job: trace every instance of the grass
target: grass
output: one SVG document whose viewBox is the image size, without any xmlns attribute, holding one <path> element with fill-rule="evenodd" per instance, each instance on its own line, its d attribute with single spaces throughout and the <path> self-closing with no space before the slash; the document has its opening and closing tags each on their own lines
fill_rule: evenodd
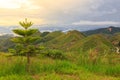
<svg viewBox="0 0 120 80">
<path fill-rule="evenodd" d="M 77 63 L 78 65 L 82 67 L 86 70 L 93 73 L 101 75 L 105 75 L 119 77 L 120 75 L 120 55 L 112 54 L 107 54 L 104 58 L 103 54 L 102 56 L 98 56 L 93 59 L 87 55 L 83 54 L 80 54 L 80 57 L 78 58 L 80 58 L 78 62 Z M 93 55 L 92 57 L 94 57 Z"/>
<path fill-rule="evenodd" d="M 56 60 L 44 57 L 31 57 L 31 66 L 30 70 L 31 72 L 29 75 L 26 71 L 26 59 L 25 57 L 21 57 L 5 55 L 0 55 L 0 80 L 94 80 L 120 80 L 120 78 L 118 74 L 120 74 L 120 68 L 119 70 L 120 65 L 116 65 L 112 67 L 108 65 L 108 66 L 104 64 L 105 65 L 98 65 L 100 64 L 95 65 L 89 64 L 84 64 L 86 63 L 84 60 L 85 63 L 82 63 L 82 61 L 79 61 L 77 62 L 76 60 L 72 61 L 72 57 L 71 60 Z M 77 59 L 81 60 L 79 56 L 76 57 L 78 57 Z M 81 59 L 83 60 L 85 58 Z M 75 57 L 74 55 L 73 57 Z M 87 59 L 85 60 L 87 61 Z"/>
<path fill-rule="evenodd" d="M 0 77 L 0 80 L 34 80 L 31 76 L 27 75 L 23 76 L 19 75 L 7 75 L 9 76 L 4 76 Z"/>
</svg>

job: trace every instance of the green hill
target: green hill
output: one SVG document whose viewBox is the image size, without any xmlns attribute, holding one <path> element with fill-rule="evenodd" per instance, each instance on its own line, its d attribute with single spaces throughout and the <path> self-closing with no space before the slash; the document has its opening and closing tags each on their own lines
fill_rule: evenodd
<svg viewBox="0 0 120 80">
<path fill-rule="evenodd" d="M 41 38 L 34 43 L 36 44 L 43 44 L 59 36 L 63 34 L 61 31 L 56 31 L 52 32 L 43 32 L 36 36 L 40 37 Z"/>
<path fill-rule="evenodd" d="M 51 32 L 43 32 L 43 34 L 42 32 L 40 36 L 43 37 L 44 37 L 50 33 Z"/>
<path fill-rule="evenodd" d="M 12 35 L 2 35 L 4 36 L 0 36 L 0 51 L 3 52 L 7 52 L 8 50 L 8 48 L 10 48 L 14 46 L 14 44 L 10 39 L 14 36 Z"/>
<path fill-rule="evenodd" d="M 72 45 L 71 50 L 77 51 L 81 51 L 80 50 L 84 52 L 91 51 L 89 50 L 94 50 L 98 52 L 103 53 L 106 51 L 109 51 L 112 47 L 113 49 L 113 46 L 110 41 L 106 39 L 103 35 L 99 34 L 95 34 L 97 35 L 93 35 L 89 36 L 82 40 L 78 42 L 73 46 Z"/>
<path fill-rule="evenodd" d="M 72 31 L 70 31 L 65 34 L 60 35 L 62 36 L 57 37 L 54 39 L 46 43 L 47 46 L 52 48 L 65 50 L 69 49 L 69 47 L 75 44 L 76 44 L 76 42 L 86 37 L 80 32 L 75 30 Z"/>
<path fill-rule="evenodd" d="M 53 39 L 62 35 L 63 33 L 60 31 L 56 31 L 49 33 L 45 36 L 43 37 L 42 42 L 47 42 Z"/>
</svg>

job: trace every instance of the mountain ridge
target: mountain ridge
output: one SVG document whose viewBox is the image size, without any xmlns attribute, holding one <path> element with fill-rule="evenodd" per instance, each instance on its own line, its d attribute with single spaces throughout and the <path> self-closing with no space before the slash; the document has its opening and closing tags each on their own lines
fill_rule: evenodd
<svg viewBox="0 0 120 80">
<path fill-rule="evenodd" d="M 84 31 L 83 33 L 88 36 L 90 35 L 97 34 L 105 34 L 112 35 L 116 33 L 120 32 L 120 27 L 119 27 L 109 26 L 111 27 L 101 28 L 93 30 Z"/>
</svg>

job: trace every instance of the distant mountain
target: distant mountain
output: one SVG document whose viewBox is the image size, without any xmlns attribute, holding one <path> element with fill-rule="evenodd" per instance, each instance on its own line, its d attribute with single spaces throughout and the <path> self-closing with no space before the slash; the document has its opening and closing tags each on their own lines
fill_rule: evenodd
<svg viewBox="0 0 120 80">
<path fill-rule="evenodd" d="M 3 52 L 4 50 L 4 52 L 8 51 L 8 48 L 13 48 L 14 46 L 14 44 L 11 40 L 11 39 L 13 36 L 14 35 L 7 34 L 6 35 L 0 36 L 0 51 Z"/>
<path fill-rule="evenodd" d="M 120 27 L 115 27 L 111 26 L 107 28 L 101 28 L 93 30 L 84 31 L 83 33 L 86 35 L 101 34 L 103 34 L 112 35 L 116 33 L 120 32 Z"/>
<path fill-rule="evenodd" d="M 62 24 L 64 25 L 60 24 L 45 24 L 43 25 L 33 25 L 32 28 L 36 28 L 39 29 L 40 32 L 47 32 L 45 31 L 49 32 L 58 31 L 66 32 L 72 30 L 85 31 L 96 29 L 105 27 L 103 26 L 87 26 L 73 25 L 68 25 Z M 12 31 L 12 30 L 16 28 L 21 28 L 18 26 L 0 26 L 0 32 L 1 36 L 3 34 L 13 34 Z"/>
</svg>

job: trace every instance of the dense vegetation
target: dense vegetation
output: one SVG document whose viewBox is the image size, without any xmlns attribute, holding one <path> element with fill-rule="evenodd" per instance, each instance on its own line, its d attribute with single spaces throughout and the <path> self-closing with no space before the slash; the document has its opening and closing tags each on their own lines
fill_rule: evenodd
<svg viewBox="0 0 120 80">
<path fill-rule="evenodd" d="M 119 50 L 120 33 L 115 33 L 113 27 L 109 27 L 104 29 L 102 32 L 94 33 L 87 35 L 75 30 L 64 33 L 60 31 L 48 32 L 42 32 L 44 33 L 39 32 L 39 31 L 32 35 L 29 36 L 32 37 L 37 37 L 36 41 L 34 40 L 35 42 L 31 45 L 36 45 L 33 47 L 29 47 L 29 50 L 32 51 L 32 55 L 33 53 L 35 54 L 30 56 L 31 60 L 30 69 L 30 73 L 26 72 L 26 67 L 27 59 L 26 59 L 24 51 L 26 52 L 27 48 L 28 47 L 25 47 L 20 44 L 16 46 L 15 44 L 11 42 L 11 39 L 13 39 L 13 36 L 9 35 L 10 36 L 1 36 L 1 40 L 2 42 L 0 44 L 1 48 L 0 59 L 0 80 L 94 80 L 120 80 L 120 55 L 117 51 L 116 46 Z M 103 31 L 107 31 L 107 33 L 104 33 Z M 112 28 L 112 31 L 109 29 Z"/>
</svg>

